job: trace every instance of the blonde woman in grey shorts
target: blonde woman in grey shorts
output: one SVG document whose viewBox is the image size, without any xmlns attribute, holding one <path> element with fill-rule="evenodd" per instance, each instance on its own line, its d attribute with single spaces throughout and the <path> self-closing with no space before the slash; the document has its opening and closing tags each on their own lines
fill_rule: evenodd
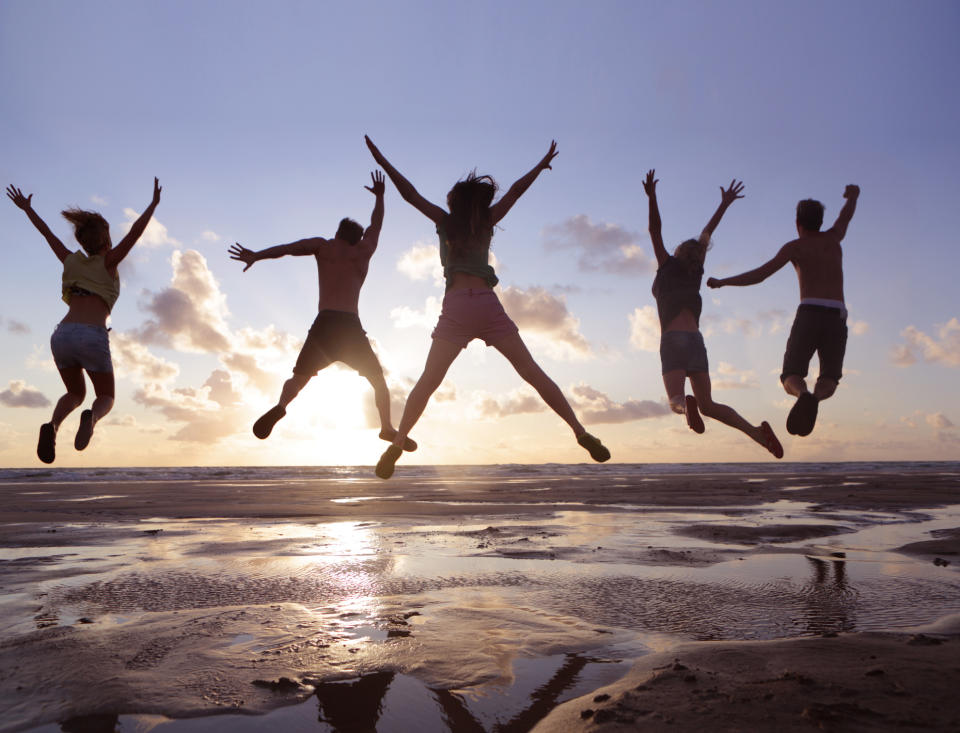
<svg viewBox="0 0 960 733">
<path fill-rule="evenodd" d="M 96 423 L 112 409 L 115 390 L 113 369 L 106 322 L 121 290 L 117 268 L 143 233 L 160 199 L 161 188 L 156 177 L 151 203 L 116 247 L 112 246 L 108 222 L 99 213 L 69 208 L 61 213 L 71 224 L 82 251 L 70 251 L 31 207 L 32 194 L 24 196 L 21 190 L 11 185 L 5 192 L 15 205 L 22 209 L 47 242 L 63 266 L 62 299 L 68 304 L 68 311 L 51 336 L 51 348 L 56 365 L 67 391 L 57 402 L 51 420 L 40 427 L 37 452 L 40 461 L 54 463 L 56 434 L 63 420 L 84 401 L 86 392 L 84 372 L 89 376 L 96 396 L 91 408 L 83 411 L 74 444 L 77 450 L 84 450 L 89 443 Z"/>
<path fill-rule="evenodd" d="M 522 378 L 534 387 L 547 405 L 569 425 L 578 443 L 597 462 L 609 461 L 610 451 L 580 423 L 560 389 L 535 361 L 523 341 L 516 326 L 505 312 L 493 288 L 498 280 L 488 260 L 494 228 L 543 170 L 550 169 L 552 159 L 557 155 L 556 143 L 552 142 L 548 152 L 534 168 L 514 183 L 503 197 L 493 203 L 498 188 L 491 177 L 471 174 L 454 185 L 447 195 L 447 211 L 425 199 L 386 159 L 370 139 L 365 140 L 376 161 L 383 167 L 403 198 L 431 220 L 436 225 L 446 286 L 441 315 L 432 336 L 432 345 L 422 374 L 408 397 L 395 439 L 380 458 L 375 473 L 384 480 L 391 476 L 405 439 L 422 414 L 432 394 L 440 385 L 449 367 L 466 345 L 474 338 L 481 338 L 504 355 Z"/>
<path fill-rule="evenodd" d="M 721 203 L 698 238 L 686 240 L 670 255 L 663 244 L 660 215 L 657 201 L 655 171 L 649 170 L 643 185 L 649 200 L 649 231 L 658 263 L 658 269 L 653 287 L 661 328 L 660 350 L 663 380 L 671 408 L 674 412 L 685 415 L 688 425 L 694 432 L 702 433 L 706 430 L 700 413 L 742 431 L 778 458 L 783 458 L 783 449 L 768 422 L 753 426 L 732 408 L 713 400 L 705 344 L 699 328 L 702 300 L 699 292 L 704 271 L 703 265 L 712 234 L 726 210 L 735 200 L 742 197 L 743 183 L 734 180 L 727 189 L 721 188 Z M 689 378 L 694 395 L 685 395 L 685 383 Z"/>
</svg>

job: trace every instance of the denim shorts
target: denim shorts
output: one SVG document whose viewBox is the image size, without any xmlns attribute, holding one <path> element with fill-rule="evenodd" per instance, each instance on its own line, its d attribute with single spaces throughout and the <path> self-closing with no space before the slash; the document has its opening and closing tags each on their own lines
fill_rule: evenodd
<svg viewBox="0 0 960 733">
<path fill-rule="evenodd" d="M 700 372 L 708 372 L 708 364 L 705 344 L 702 335 L 699 331 L 669 331 L 661 333 L 660 352 L 662 366 L 662 374 L 681 369 L 687 373 Z"/>
<path fill-rule="evenodd" d="M 488 346 L 494 346 L 505 337 L 518 332 L 518 328 L 506 313 L 493 290 L 469 288 L 447 292 L 443 300 L 442 309 L 437 325 L 432 333 L 432 338 L 447 341 L 463 348 L 474 338 L 482 338 Z"/>
<path fill-rule="evenodd" d="M 89 372 L 100 373 L 113 373 L 108 331 L 104 327 L 80 323 L 60 323 L 52 334 L 50 343 L 55 363 L 58 369 L 81 368 Z"/>
</svg>

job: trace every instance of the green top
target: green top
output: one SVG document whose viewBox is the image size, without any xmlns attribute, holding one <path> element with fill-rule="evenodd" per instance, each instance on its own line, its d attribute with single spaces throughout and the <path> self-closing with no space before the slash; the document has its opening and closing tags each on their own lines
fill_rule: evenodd
<svg viewBox="0 0 960 733">
<path fill-rule="evenodd" d="M 62 290 L 62 299 L 69 305 L 72 294 L 71 290 L 74 286 L 101 297 L 111 312 L 120 292 L 120 282 L 119 277 L 111 275 L 107 269 L 102 255 L 89 256 L 81 251 L 76 251 L 68 255 L 63 261 Z"/>
<path fill-rule="evenodd" d="M 447 291 L 451 286 L 454 272 L 463 272 L 483 278 L 489 287 L 493 287 L 498 283 L 498 279 L 493 268 L 488 263 L 490 246 L 493 234 L 493 228 L 481 235 L 474 247 L 458 250 L 454 255 L 451 251 L 443 222 L 436 225 L 439 238 L 441 263 L 443 268 Z"/>
</svg>

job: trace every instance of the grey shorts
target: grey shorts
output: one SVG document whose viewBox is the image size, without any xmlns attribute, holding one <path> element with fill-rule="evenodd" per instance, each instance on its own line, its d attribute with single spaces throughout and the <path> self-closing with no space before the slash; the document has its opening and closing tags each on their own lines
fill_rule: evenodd
<svg viewBox="0 0 960 733">
<path fill-rule="evenodd" d="M 113 373 L 108 331 L 103 327 L 80 323 L 60 323 L 52 334 L 50 342 L 55 363 L 58 369 L 81 368 L 89 372 L 100 373 Z"/>
<path fill-rule="evenodd" d="M 702 335 L 699 331 L 668 331 L 661 334 L 660 351 L 662 366 L 662 374 L 681 369 L 687 373 L 700 372 L 708 372 L 708 364 L 705 344 Z"/>
</svg>

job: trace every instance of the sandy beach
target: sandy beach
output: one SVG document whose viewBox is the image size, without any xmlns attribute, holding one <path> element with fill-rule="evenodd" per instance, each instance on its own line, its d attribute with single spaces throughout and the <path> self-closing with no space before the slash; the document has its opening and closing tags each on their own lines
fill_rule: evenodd
<svg viewBox="0 0 960 733">
<path fill-rule="evenodd" d="M 0 479 L 0 604 L 0 731 L 256 730 L 313 731 L 830 730 L 960 730 L 960 463 L 938 464 L 754 464 L 737 467 L 601 466 L 406 467 L 387 483 L 373 478 L 369 469 L 245 469 L 54 471 L 6 471 Z"/>
</svg>

